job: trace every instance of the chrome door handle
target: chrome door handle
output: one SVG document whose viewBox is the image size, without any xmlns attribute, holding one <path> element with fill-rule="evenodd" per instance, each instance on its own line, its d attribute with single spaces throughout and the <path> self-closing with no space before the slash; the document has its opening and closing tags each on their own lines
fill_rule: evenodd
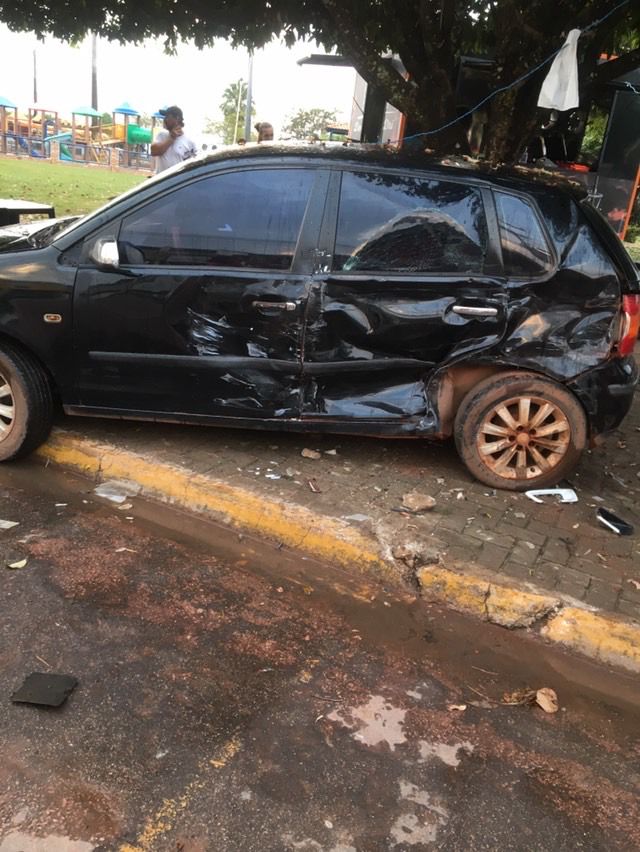
<svg viewBox="0 0 640 852">
<path fill-rule="evenodd" d="M 292 311 L 296 310 L 297 304 L 292 302 L 258 301 L 252 301 L 252 307 L 253 307 L 259 310 L 273 310 Z"/>
<path fill-rule="evenodd" d="M 454 305 L 451 310 L 458 315 L 471 317 L 482 316 L 497 316 L 498 312 L 498 309 L 493 307 L 480 307 L 460 305 Z"/>
</svg>

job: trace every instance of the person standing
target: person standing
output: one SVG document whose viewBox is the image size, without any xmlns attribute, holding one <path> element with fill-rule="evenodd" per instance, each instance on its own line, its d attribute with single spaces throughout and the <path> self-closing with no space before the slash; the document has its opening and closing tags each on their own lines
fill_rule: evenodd
<svg viewBox="0 0 640 852">
<path fill-rule="evenodd" d="M 258 133 L 258 143 L 265 142 L 273 142 L 274 138 L 274 134 L 273 127 L 269 122 L 258 122 L 255 126 L 255 128 Z"/>
<path fill-rule="evenodd" d="M 164 119 L 164 129 L 159 132 L 151 146 L 150 152 L 156 159 L 156 173 L 161 172 L 185 160 L 195 156 L 198 152 L 195 144 L 184 132 L 184 118 L 182 110 L 174 105 L 159 111 Z"/>
</svg>

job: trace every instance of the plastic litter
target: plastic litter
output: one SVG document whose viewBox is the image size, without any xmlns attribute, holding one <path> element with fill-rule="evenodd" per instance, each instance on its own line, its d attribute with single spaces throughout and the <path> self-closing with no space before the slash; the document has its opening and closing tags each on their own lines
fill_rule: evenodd
<svg viewBox="0 0 640 852">
<path fill-rule="evenodd" d="M 0 530 L 7 530 L 19 525 L 19 522 L 17 522 L 6 520 L 0 520 Z"/>
<path fill-rule="evenodd" d="M 99 496 L 104 498 L 112 502 L 120 504 L 125 502 L 131 495 L 131 489 L 128 483 L 115 480 L 109 480 L 100 484 L 94 488 L 94 493 Z"/>
<path fill-rule="evenodd" d="M 609 510 L 600 507 L 596 512 L 596 518 L 600 523 L 619 535 L 632 535 L 634 531 L 634 527 L 630 524 L 617 516 Z"/>
<path fill-rule="evenodd" d="M 578 497 L 575 491 L 570 488 L 553 488 L 549 489 L 545 489 L 529 490 L 524 493 L 528 498 L 537 503 L 543 503 L 544 501 L 539 498 L 546 496 L 551 496 L 558 497 L 561 503 L 574 503 L 578 502 Z"/>
</svg>

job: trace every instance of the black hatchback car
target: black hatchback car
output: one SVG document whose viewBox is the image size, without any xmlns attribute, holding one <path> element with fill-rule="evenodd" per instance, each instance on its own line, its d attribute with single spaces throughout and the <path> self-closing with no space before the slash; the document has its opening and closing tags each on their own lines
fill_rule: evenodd
<svg viewBox="0 0 640 852">
<path fill-rule="evenodd" d="M 640 284 L 636 268 L 607 224 L 571 185 L 378 151 L 260 146 L 222 153 L 185 163 L 148 181 L 94 213 L 62 228 L 54 223 L 28 233 L 0 235 L 0 460 L 12 459 L 35 448 L 48 435 L 56 396 L 68 414 L 143 418 L 230 426 L 418 438 L 454 438 L 461 458 L 474 476 L 492 486 L 516 490 L 551 485 L 571 472 L 583 449 L 619 424 L 630 407 L 638 375 L 632 355 L 640 318 Z"/>
</svg>

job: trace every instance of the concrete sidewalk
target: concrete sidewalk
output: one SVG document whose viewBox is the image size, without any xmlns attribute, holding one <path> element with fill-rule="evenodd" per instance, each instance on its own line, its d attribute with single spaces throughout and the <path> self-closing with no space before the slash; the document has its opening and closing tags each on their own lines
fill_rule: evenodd
<svg viewBox="0 0 640 852">
<path fill-rule="evenodd" d="M 636 536 L 618 537 L 598 524 L 594 516 L 599 505 L 609 507 L 640 529 L 637 497 L 640 491 L 640 401 L 619 434 L 610 438 L 605 446 L 586 454 L 572 482 L 581 501 L 570 505 L 537 505 L 523 495 L 492 491 L 471 479 L 450 445 L 331 436 L 322 437 L 129 422 L 64 419 L 41 454 L 98 479 L 134 479 L 142 494 L 200 512 L 334 562 L 383 573 L 386 578 L 421 582 L 423 592 L 506 625 L 542 624 L 551 611 L 594 608 L 619 619 L 640 622 L 640 547 Z M 531 617 L 510 619 L 511 599 L 499 602 L 496 610 L 487 612 L 487 602 L 496 599 L 489 587 L 538 595 L 523 608 Z M 414 490 L 435 497 L 434 509 L 419 515 L 402 511 L 402 496 Z M 304 448 L 320 452 L 319 460 L 302 457 Z M 456 591 L 460 575 L 469 579 L 464 592 Z M 595 629 L 587 623 L 582 632 Z"/>
</svg>

